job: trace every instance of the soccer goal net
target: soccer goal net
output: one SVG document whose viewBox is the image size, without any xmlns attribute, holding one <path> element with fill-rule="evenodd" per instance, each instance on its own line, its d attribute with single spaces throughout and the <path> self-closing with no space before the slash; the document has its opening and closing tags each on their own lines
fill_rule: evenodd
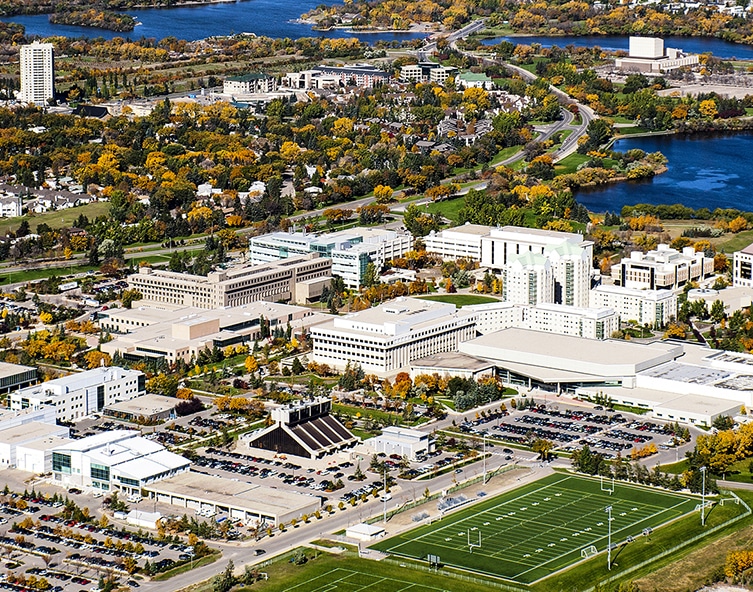
<svg viewBox="0 0 753 592">
<path fill-rule="evenodd" d="M 723 506 L 723 505 L 728 504 L 735 504 L 739 505 L 741 500 L 737 497 L 731 497 L 729 498 L 722 498 L 719 500 L 719 504 Z"/>
<path fill-rule="evenodd" d="M 597 548 L 593 545 L 589 545 L 591 546 L 586 547 L 581 550 L 581 557 L 587 559 L 592 557 L 596 555 L 597 553 Z"/>
<path fill-rule="evenodd" d="M 703 508 L 707 508 L 707 509 L 712 507 L 714 503 L 713 501 L 706 501 L 705 503 L 701 504 L 700 503 L 696 505 L 695 510 L 699 511 Z"/>
</svg>

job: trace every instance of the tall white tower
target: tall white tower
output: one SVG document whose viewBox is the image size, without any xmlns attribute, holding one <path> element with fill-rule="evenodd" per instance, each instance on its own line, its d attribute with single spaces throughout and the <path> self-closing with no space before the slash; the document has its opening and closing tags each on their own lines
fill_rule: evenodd
<svg viewBox="0 0 753 592">
<path fill-rule="evenodd" d="M 41 43 L 36 41 L 29 45 L 20 46 L 20 77 L 21 89 L 19 95 L 19 100 L 28 103 L 33 103 L 46 106 L 48 99 L 54 98 L 54 70 L 53 45 L 49 43 Z"/>
</svg>

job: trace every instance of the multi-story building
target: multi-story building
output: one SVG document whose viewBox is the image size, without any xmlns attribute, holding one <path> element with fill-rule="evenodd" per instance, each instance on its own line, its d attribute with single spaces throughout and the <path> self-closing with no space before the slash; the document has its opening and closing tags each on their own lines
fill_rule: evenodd
<svg viewBox="0 0 753 592">
<path fill-rule="evenodd" d="M 439 231 L 432 231 L 423 238 L 426 252 L 438 254 L 445 260 L 455 260 L 461 258 L 466 258 L 476 261 L 481 261 L 481 241 L 483 237 L 488 235 L 491 227 L 483 225 L 466 223 L 464 225 Z"/>
<path fill-rule="evenodd" d="M 364 88 L 371 88 L 390 82 L 390 73 L 380 70 L 369 64 L 356 64 L 348 66 L 338 66 L 320 65 L 313 69 L 318 73 L 338 78 L 342 86 L 356 86 Z"/>
<path fill-rule="evenodd" d="M 733 269 L 732 271 L 733 285 L 737 287 L 753 287 L 753 244 L 752 244 L 733 254 Z"/>
<path fill-rule="evenodd" d="M 528 252 L 510 258 L 508 263 L 502 270 L 502 294 L 505 301 L 518 304 L 533 305 L 554 301 L 554 276 L 551 263 L 547 257 L 541 254 Z"/>
<path fill-rule="evenodd" d="M 0 195 L 0 217 L 18 217 L 23 215 L 23 205 L 21 195 Z"/>
<path fill-rule="evenodd" d="M 474 313 L 476 320 L 476 332 L 482 334 L 491 333 L 511 327 L 534 330 L 565 335 L 572 335 L 592 339 L 606 339 L 619 329 L 619 317 L 615 311 L 609 308 L 585 308 L 549 303 L 543 303 L 533 306 L 514 304 L 510 302 L 500 302 L 467 306 L 463 309 Z"/>
<path fill-rule="evenodd" d="M 490 228 L 489 235 L 481 237 L 481 266 L 496 270 L 503 270 L 509 266 L 512 261 L 525 254 L 538 255 L 547 259 L 551 266 L 553 293 L 551 300 L 543 300 L 539 302 L 552 302 L 587 308 L 593 255 L 593 242 L 584 240 L 581 234 L 541 230 L 511 226 Z M 529 304 L 534 302 L 515 300 Z"/>
<path fill-rule="evenodd" d="M 100 313 L 100 328 L 111 333 L 113 339 L 101 346 L 102 351 L 114 355 L 117 351 L 126 359 L 162 358 L 171 363 L 181 360 L 189 364 L 204 349 L 221 348 L 257 340 L 265 333 L 290 326 L 292 334 L 299 334 L 310 325 L 321 321 L 322 313 L 318 313 L 309 308 L 259 301 L 235 307 L 211 310 L 188 307 L 173 307 L 139 301 L 140 306 L 129 309 L 116 308 Z"/>
<path fill-rule="evenodd" d="M 611 285 L 601 285 L 591 290 L 589 295 L 591 307 L 607 307 L 615 310 L 623 323 L 634 320 L 640 324 L 658 328 L 664 326 L 677 316 L 677 296 L 672 290 L 640 290 Z"/>
<path fill-rule="evenodd" d="M 702 252 L 695 252 L 694 247 L 686 247 L 681 252 L 674 249 L 665 244 L 659 244 L 657 249 L 644 253 L 637 251 L 631 252 L 630 258 L 623 258 L 621 262 L 611 267 L 611 276 L 615 284 L 628 288 L 655 290 L 656 289 L 675 289 L 683 286 L 690 281 L 697 281 L 714 274 L 714 257 L 708 257 Z"/>
<path fill-rule="evenodd" d="M 357 288 L 362 284 L 367 265 L 372 262 L 379 272 L 389 260 L 400 257 L 412 248 L 413 240 L 411 234 L 375 228 L 354 228 L 348 230 L 320 235 L 301 232 L 277 232 L 251 238 L 249 242 L 249 256 L 252 263 L 264 263 L 307 254 L 313 252 L 332 260 L 332 274 L 343 278 L 346 286 L 350 288 Z"/>
<path fill-rule="evenodd" d="M 129 287 L 140 292 L 145 300 L 162 303 L 208 309 L 238 306 L 259 300 L 304 302 L 314 300 L 320 296 L 323 287 L 328 284 L 331 278 L 332 261 L 312 253 L 307 255 L 259 265 L 247 265 L 212 272 L 205 276 L 186 274 L 141 267 L 139 272 L 128 277 Z"/>
<path fill-rule="evenodd" d="M 106 406 L 115 402 L 128 400 L 145 394 L 145 374 L 136 370 L 129 370 L 118 367 L 101 367 L 51 380 L 35 386 L 24 388 L 10 394 L 10 410 L 35 409 L 47 405 L 54 406 L 57 420 L 63 422 L 71 422 L 100 411 Z"/>
<path fill-rule="evenodd" d="M 141 437 L 139 431 L 123 430 L 114 430 L 68 442 L 52 448 L 52 467 L 53 483 L 68 487 L 73 486 L 86 487 L 107 491 L 115 490 L 128 494 L 140 494 L 143 486 L 188 471 L 190 467 L 190 460 L 168 451 L 161 445 L 154 441 Z"/>
<path fill-rule="evenodd" d="M 39 105 L 47 105 L 48 99 L 53 99 L 55 95 L 54 86 L 54 68 L 53 45 L 49 43 L 41 43 L 36 41 L 31 44 L 20 47 L 20 91 L 18 97 L 21 102 L 32 103 Z"/>
<path fill-rule="evenodd" d="M 414 298 L 399 298 L 390 302 L 329 321 L 311 328 L 314 361 L 342 370 L 348 363 L 358 364 L 367 372 L 387 374 L 408 366 L 410 361 L 437 353 L 456 351 L 459 343 L 476 336 L 474 314 L 457 309 L 455 305 Z"/>
<path fill-rule="evenodd" d="M 240 76 L 235 76 L 225 79 L 223 83 L 223 94 L 232 95 L 246 94 L 269 93 L 277 91 L 277 79 L 273 76 L 262 73 L 250 73 Z"/>
</svg>

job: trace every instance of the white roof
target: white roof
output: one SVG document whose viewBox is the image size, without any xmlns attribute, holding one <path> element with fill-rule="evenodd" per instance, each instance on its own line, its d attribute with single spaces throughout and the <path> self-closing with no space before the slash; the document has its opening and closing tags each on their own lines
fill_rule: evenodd
<svg viewBox="0 0 753 592">
<path fill-rule="evenodd" d="M 358 534 L 371 537 L 381 534 L 385 531 L 384 527 L 379 526 L 371 524 L 360 523 L 352 526 L 348 527 L 348 531 L 354 534 Z"/>
</svg>

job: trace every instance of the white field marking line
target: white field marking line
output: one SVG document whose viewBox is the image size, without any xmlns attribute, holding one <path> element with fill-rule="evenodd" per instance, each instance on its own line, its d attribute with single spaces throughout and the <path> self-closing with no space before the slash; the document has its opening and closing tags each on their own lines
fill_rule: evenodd
<svg viewBox="0 0 753 592">
<path fill-rule="evenodd" d="M 564 553 L 545 562 L 539 563 L 534 567 L 524 572 L 516 574 L 513 578 L 518 578 L 528 573 L 533 570 L 544 566 L 557 559 L 561 558 L 568 553 L 572 553 L 575 549 L 574 549 L 566 553 Z M 661 514 L 673 510 L 679 506 L 683 505 L 687 500 L 683 501 L 669 508 L 665 508 L 660 511 L 650 515 L 640 521 L 648 520 L 660 515 Z M 613 538 L 618 537 L 619 539 L 619 533 L 630 527 L 633 523 L 629 524 L 612 533 Z M 585 547 L 589 544 L 594 544 L 605 537 L 601 536 L 590 543 L 586 543 Z"/>
<path fill-rule="evenodd" d="M 291 588 L 285 589 L 285 592 L 292 592 L 297 589 L 306 586 L 305 590 L 308 592 L 315 592 L 336 589 L 338 582 L 342 582 L 353 575 L 362 573 L 340 568 L 336 568 L 331 570 L 304 583 L 299 584 Z M 333 581 L 328 581 L 323 585 L 316 588 L 309 588 L 310 584 L 317 580 L 328 576 L 337 572 L 345 572 L 346 575 Z"/>
</svg>

